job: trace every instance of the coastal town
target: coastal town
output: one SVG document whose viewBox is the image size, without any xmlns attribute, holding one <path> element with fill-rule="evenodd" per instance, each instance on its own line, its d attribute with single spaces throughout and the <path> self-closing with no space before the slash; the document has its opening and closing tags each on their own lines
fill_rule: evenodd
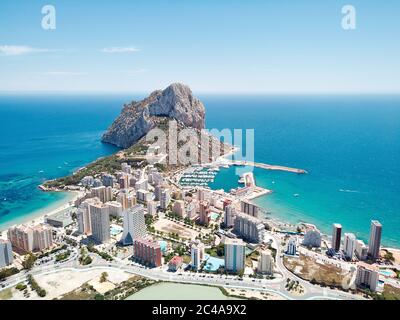
<svg viewBox="0 0 400 320">
<path fill-rule="evenodd" d="M 332 235 L 322 234 L 315 225 L 304 223 L 292 225 L 276 220 L 265 214 L 265 210 L 253 203 L 251 199 L 273 192 L 259 187 L 252 172 L 246 172 L 239 178 L 240 187 L 227 191 L 209 189 L 206 182 L 212 180 L 221 167 L 244 164 L 230 162 L 221 157 L 208 164 L 188 166 L 171 171 L 157 161 L 151 164 L 139 158 L 147 151 L 159 160 L 164 158 L 148 144 L 138 154 L 122 159 L 118 169 L 112 172 L 101 171 L 84 177 L 75 184 L 54 187 L 40 186 L 45 190 L 74 192 L 77 196 L 63 209 L 41 217 L 32 222 L 11 227 L 0 235 L 0 299 L 125 299 L 146 287 L 161 282 L 213 286 L 221 289 L 226 296 L 249 299 L 398 299 L 400 291 L 400 258 L 398 250 L 382 248 L 381 241 L 383 226 L 377 221 L 365 221 L 371 224 L 370 237 L 368 245 L 337 223 L 332 224 Z M 289 168 L 288 174 L 307 174 Z"/>
</svg>

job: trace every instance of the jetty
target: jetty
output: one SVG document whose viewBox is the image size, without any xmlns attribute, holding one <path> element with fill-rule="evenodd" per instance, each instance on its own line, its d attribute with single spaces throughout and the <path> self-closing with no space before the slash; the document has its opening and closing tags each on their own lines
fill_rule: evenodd
<svg viewBox="0 0 400 320">
<path fill-rule="evenodd" d="M 290 172 L 300 174 L 305 174 L 309 173 L 306 170 L 302 169 L 295 168 L 283 166 L 266 164 L 262 163 L 255 162 L 249 161 L 227 160 L 225 161 L 231 165 L 240 166 L 249 166 L 256 167 L 268 170 L 274 170 Z"/>
</svg>

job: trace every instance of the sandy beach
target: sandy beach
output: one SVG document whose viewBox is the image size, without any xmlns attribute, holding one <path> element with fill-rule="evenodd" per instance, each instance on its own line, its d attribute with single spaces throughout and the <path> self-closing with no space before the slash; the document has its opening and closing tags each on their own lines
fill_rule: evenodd
<svg viewBox="0 0 400 320">
<path fill-rule="evenodd" d="M 26 215 L 21 216 L 6 222 L 0 225 L 0 234 L 5 232 L 7 229 L 16 225 L 31 223 L 39 223 L 44 221 L 45 217 L 66 209 L 73 206 L 75 200 L 83 194 L 82 192 L 78 191 L 69 191 L 64 193 L 66 197 L 41 209 L 32 212 Z"/>
</svg>

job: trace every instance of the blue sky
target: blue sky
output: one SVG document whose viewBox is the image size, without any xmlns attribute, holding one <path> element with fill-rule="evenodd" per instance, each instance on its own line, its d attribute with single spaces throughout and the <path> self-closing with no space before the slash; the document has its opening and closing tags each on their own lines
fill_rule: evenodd
<svg viewBox="0 0 400 320">
<path fill-rule="evenodd" d="M 396 0 L 300 1 L 289 0 L 263 1 L 208 0 L 78 1 L 0 0 L 0 91 L 62 91 L 145 92 L 164 87 L 173 82 L 184 82 L 197 92 L 230 93 L 334 93 L 339 92 L 400 93 L 400 2 Z M 341 28 L 342 6 L 350 3 L 357 9 L 357 30 L 345 30 Z M 41 9 L 46 3 L 56 7 L 56 30 L 46 31 L 41 28 Z"/>
</svg>

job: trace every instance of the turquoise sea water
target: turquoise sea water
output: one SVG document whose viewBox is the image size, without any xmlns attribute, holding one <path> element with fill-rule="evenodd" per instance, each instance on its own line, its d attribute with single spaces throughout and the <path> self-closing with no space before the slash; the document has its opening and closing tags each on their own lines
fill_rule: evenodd
<svg viewBox="0 0 400 320">
<path fill-rule="evenodd" d="M 305 221 L 316 223 L 324 232 L 330 232 L 330 225 L 334 222 L 341 222 L 346 232 L 353 232 L 362 239 L 368 240 L 369 222 L 372 218 L 380 220 L 383 224 L 383 240 L 386 245 L 400 246 L 400 96 L 285 96 L 200 96 L 207 109 L 206 123 L 208 128 L 255 128 L 255 161 L 307 169 L 310 174 L 304 175 L 255 169 L 256 183 L 273 190 L 273 194 L 255 200 L 275 216 L 292 222 Z M 100 143 L 101 134 L 119 113 L 123 103 L 138 97 L 128 96 L 65 96 L 51 95 L 7 96 L 3 94 L 0 98 L 1 127 L 0 125 L 0 230 L 5 223 L 60 200 L 65 195 L 41 192 L 35 187 L 44 180 L 65 175 L 100 156 L 115 152 L 116 148 Z M 238 186 L 234 168 L 221 170 L 212 187 L 229 189 Z"/>
<path fill-rule="evenodd" d="M 128 97 L 107 96 L 91 97 L 87 96 L 31 95 L 26 96 L 0 95 L 0 112 L 1 116 L 0 135 L 0 230 L 14 221 L 18 223 L 21 218 L 33 212 L 62 201 L 67 195 L 63 193 L 43 193 L 36 186 L 45 180 L 66 175 L 78 168 L 99 157 L 117 151 L 113 146 L 101 144 L 100 140 L 101 134 L 119 113 L 123 102 L 129 101 Z"/>
<path fill-rule="evenodd" d="M 272 195 L 260 197 L 254 201 L 264 207 L 274 216 L 295 223 L 301 221 L 316 223 L 325 233 L 331 233 L 331 223 L 338 222 L 342 224 L 345 232 L 353 232 L 359 237 L 367 241 L 371 219 L 379 219 L 383 224 L 383 244 L 400 247 L 400 96 L 376 96 L 309 97 L 217 97 L 203 101 L 207 104 L 208 127 L 227 128 L 255 128 L 255 161 L 282 165 L 305 169 L 310 173 L 303 175 L 259 169 L 254 169 L 257 184 L 274 191 Z M 238 185 L 234 167 L 222 170 L 211 187 L 228 190 Z"/>
</svg>

